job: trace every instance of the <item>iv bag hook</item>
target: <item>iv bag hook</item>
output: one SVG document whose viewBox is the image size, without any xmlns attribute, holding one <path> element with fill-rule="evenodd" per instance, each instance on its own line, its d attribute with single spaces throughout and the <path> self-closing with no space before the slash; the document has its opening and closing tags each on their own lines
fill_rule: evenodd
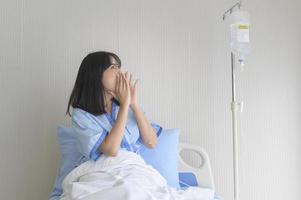
<svg viewBox="0 0 301 200">
<path fill-rule="evenodd" d="M 237 7 L 239 8 L 237 9 L 240 9 L 242 5 L 242 4 L 241 0 L 235 4 L 230 8 L 226 11 L 225 12 L 223 15 L 223 20 L 225 20 L 226 16 L 228 13 L 231 14 L 232 14 L 234 8 Z"/>
</svg>

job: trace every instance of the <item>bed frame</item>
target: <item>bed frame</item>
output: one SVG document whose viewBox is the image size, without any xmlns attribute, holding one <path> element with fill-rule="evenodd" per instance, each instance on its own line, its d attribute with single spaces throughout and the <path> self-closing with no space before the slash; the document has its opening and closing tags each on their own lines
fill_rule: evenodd
<svg viewBox="0 0 301 200">
<path fill-rule="evenodd" d="M 211 168 L 210 163 L 209 157 L 206 151 L 202 148 L 198 146 L 184 143 L 179 143 L 178 152 L 178 171 L 181 172 L 192 172 L 196 177 L 199 186 L 204 187 L 215 189 L 215 187 Z M 190 165 L 186 162 L 185 163 L 185 159 L 181 157 L 181 151 L 184 151 L 182 150 L 188 151 L 194 153 L 198 156 L 200 157 L 201 163 L 199 167 L 195 167 Z"/>
</svg>

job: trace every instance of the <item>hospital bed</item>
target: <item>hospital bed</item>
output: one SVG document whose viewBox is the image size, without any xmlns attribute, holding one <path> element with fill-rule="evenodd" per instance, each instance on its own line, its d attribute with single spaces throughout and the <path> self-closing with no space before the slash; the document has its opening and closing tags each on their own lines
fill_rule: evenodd
<svg viewBox="0 0 301 200">
<path fill-rule="evenodd" d="M 209 157 L 205 150 L 202 148 L 198 146 L 190 144 L 182 143 L 180 143 L 178 149 L 178 167 L 180 183 L 181 188 L 186 188 L 190 186 L 194 186 L 205 187 L 213 189 L 215 189 L 215 187 L 211 168 L 210 163 Z M 195 161 L 198 160 L 198 164 L 193 163 L 187 161 L 187 155 L 185 159 L 184 157 L 184 153 L 189 156 L 191 160 Z M 195 156 L 191 157 L 188 155 L 193 155 Z M 191 165 L 193 164 L 197 166 L 195 166 Z"/>
</svg>

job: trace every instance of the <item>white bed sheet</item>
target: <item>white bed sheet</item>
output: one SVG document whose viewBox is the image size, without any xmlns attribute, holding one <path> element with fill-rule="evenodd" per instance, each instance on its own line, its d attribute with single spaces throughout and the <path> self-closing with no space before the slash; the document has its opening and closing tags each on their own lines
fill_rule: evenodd
<svg viewBox="0 0 301 200">
<path fill-rule="evenodd" d="M 185 190 L 176 190 L 175 188 L 168 186 L 166 181 L 157 170 L 146 164 L 142 158 L 138 154 L 121 149 L 120 149 L 116 157 L 109 157 L 104 154 L 95 162 L 93 161 L 87 161 L 71 171 L 66 177 L 63 182 L 63 193 L 60 200 L 106 200 L 110 199 L 119 200 L 183 200 L 214 200 L 214 190 L 209 188 L 191 187 Z"/>
</svg>

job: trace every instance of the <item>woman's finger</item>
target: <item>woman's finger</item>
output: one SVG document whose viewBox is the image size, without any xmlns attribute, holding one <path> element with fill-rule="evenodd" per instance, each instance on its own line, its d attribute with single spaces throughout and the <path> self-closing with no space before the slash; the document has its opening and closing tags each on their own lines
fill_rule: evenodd
<svg viewBox="0 0 301 200">
<path fill-rule="evenodd" d="M 137 87 L 138 81 L 139 80 L 138 78 L 135 82 L 134 87 L 135 89 Z"/>
<path fill-rule="evenodd" d="M 129 83 L 130 87 L 132 84 L 132 74 L 130 74 L 130 78 Z"/>
<path fill-rule="evenodd" d="M 121 93 L 123 84 L 122 78 L 122 74 L 120 72 L 119 75 L 119 93 Z"/>
<path fill-rule="evenodd" d="M 122 74 L 122 89 L 125 90 L 126 86 L 126 79 L 124 74 Z"/>
<path fill-rule="evenodd" d="M 129 73 L 130 72 L 126 71 L 125 76 L 127 83 L 129 83 Z"/>
<path fill-rule="evenodd" d="M 117 92 L 118 86 L 118 82 L 119 84 L 118 79 L 118 72 L 115 77 L 115 92 Z"/>
<path fill-rule="evenodd" d="M 118 94 L 116 95 L 119 95 L 120 85 L 120 80 L 119 76 L 120 78 L 119 73 L 117 73 L 116 77 L 116 81 L 115 85 L 116 83 L 115 88 L 116 91 L 114 91 Z"/>
<path fill-rule="evenodd" d="M 124 75 L 124 89 L 127 90 L 128 88 L 128 84 L 127 75 Z"/>
<path fill-rule="evenodd" d="M 119 73 L 119 92 L 120 94 L 123 88 L 123 84 L 122 75 L 123 74 Z"/>
</svg>

